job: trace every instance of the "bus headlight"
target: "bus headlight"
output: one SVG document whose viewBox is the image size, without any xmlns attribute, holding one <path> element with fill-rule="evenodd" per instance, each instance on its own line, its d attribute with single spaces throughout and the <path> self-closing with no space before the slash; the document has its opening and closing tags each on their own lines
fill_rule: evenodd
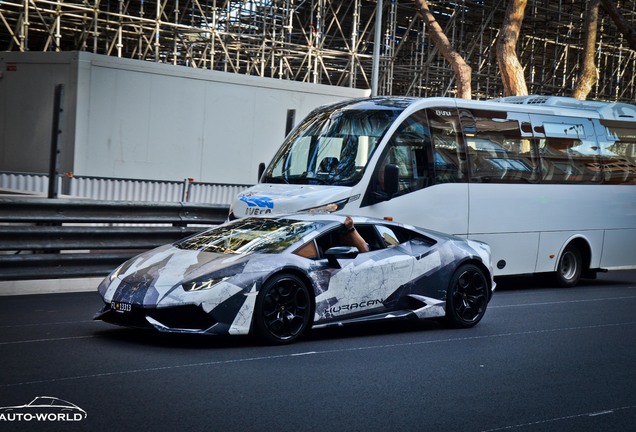
<svg viewBox="0 0 636 432">
<path fill-rule="evenodd" d="M 328 204 L 302 210 L 303 211 L 314 213 L 331 213 L 343 209 L 348 202 L 348 198 L 342 200 L 331 203 Z"/>
</svg>

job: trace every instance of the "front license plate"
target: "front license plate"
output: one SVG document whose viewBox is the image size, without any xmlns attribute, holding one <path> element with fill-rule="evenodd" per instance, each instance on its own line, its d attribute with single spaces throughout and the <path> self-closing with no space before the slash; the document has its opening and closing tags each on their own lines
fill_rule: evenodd
<svg viewBox="0 0 636 432">
<path fill-rule="evenodd" d="M 115 301 L 111 302 L 111 309 L 119 313 L 128 313 L 132 311 L 132 305 L 128 303 L 120 302 L 113 302 Z"/>
</svg>

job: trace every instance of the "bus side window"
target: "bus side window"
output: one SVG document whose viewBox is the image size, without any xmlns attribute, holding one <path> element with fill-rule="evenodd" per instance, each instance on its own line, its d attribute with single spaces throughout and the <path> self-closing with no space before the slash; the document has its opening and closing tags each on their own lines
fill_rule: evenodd
<svg viewBox="0 0 636 432">
<path fill-rule="evenodd" d="M 427 110 L 428 122 L 432 137 L 433 147 L 433 155 L 434 181 L 436 184 L 445 183 L 462 182 L 465 178 L 465 165 L 466 157 L 460 137 L 459 130 L 460 130 L 459 119 L 455 108 L 440 107 L 442 108 L 432 108 Z"/>
<path fill-rule="evenodd" d="M 545 138 L 540 140 L 540 152 L 542 175 L 542 182 L 549 183 L 568 183 L 572 182 L 583 183 L 595 183 L 601 180 L 601 167 L 599 157 L 599 149 L 590 129 L 587 132 L 582 120 L 580 124 L 568 123 L 544 122 L 543 126 L 545 133 Z"/>
<path fill-rule="evenodd" d="M 520 181 L 532 183 L 537 183 L 540 179 L 540 165 L 537 140 L 532 138 L 514 137 L 509 137 L 504 139 L 502 146 L 507 150 L 508 158 L 507 171 L 501 179 L 506 182 L 516 182 Z"/>
<path fill-rule="evenodd" d="M 530 120 L 527 114 L 502 111 L 473 110 L 463 113 L 462 123 L 470 164 L 471 182 L 522 183 L 533 183 L 538 181 L 539 173 L 539 165 L 537 152 L 531 133 Z"/>
<path fill-rule="evenodd" d="M 430 137 L 423 112 L 416 112 L 402 123 L 390 141 L 380 160 L 374 176 L 374 185 L 373 189 L 377 200 L 383 200 L 393 198 L 386 194 L 388 190 L 385 186 L 384 171 L 387 164 L 396 165 L 399 170 L 399 182 L 397 196 L 403 195 L 429 186 L 428 154 L 430 147 Z"/>
<path fill-rule="evenodd" d="M 599 137 L 599 143 L 603 176 L 603 183 L 620 184 L 636 184 L 636 130 L 631 122 L 627 122 L 607 120 L 600 120 L 602 133 Z"/>
</svg>

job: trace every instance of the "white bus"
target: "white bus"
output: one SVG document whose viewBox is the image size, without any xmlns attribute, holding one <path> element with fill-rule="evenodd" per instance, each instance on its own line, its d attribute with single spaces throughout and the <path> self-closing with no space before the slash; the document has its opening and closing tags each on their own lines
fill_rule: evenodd
<svg viewBox="0 0 636 432">
<path fill-rule="evenodd" d="M 342 102 L 317 109 L 291 132 L 267 168 L 263 166 L 259 184 L 239 194 L 231 205 L 230 219 L 265 213 L 280 213 L 306 210 L 331 211 L 385 218 L 486 242 L 490 245 L 497 276 L 552 272 L 561 286 L 574 286 L 581 277 L 594 277 L 599 270 L 636 268 L 636 106 L 630 104 L 583 101 L 562 97 L 527 96 L 478 101 L 447 98 L 416 98 L 383 97 Z"/>
</svg>

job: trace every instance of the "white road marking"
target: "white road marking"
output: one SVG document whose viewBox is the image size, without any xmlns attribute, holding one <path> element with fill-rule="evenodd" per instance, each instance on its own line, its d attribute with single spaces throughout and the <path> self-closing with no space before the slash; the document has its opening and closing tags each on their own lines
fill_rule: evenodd
<svg viewBox="0 0 636 432">
<path fill-rule="evenodd" d="M 541 424 L 553 423 L 584 417 L 588 417 L 596 415 L 615 413 L 617 411 L 627 410 L 631 410 L 636 409 L 636 405 L 614 408 L 600 412 L 588 413 L 583 413 L 567 416 L 542 420 L 526 423 L 507 426 L 491 429 L 480 431 L 483 432 L 496 432 L 521 428 L 526 428 L 530 426 L 543 425 Z"/>
<path fill-rule="evenodd" d="M 529 306 L 541 306 L 559 304 L 571 304 L 575 303 L 596 302 L 604 301 L 623 300 L 627 300 L 636 299 L 636 296 L 626 296 L 622 297 L 599 298 L 591 299 L 571 300 L 559 301 L 555 301 L 541 302 L 520 304 L 500 305 L 493 305 L 492 303 L 488 305 L 488 310 L 500 308 L 526 307 Z"/>
</svg>

